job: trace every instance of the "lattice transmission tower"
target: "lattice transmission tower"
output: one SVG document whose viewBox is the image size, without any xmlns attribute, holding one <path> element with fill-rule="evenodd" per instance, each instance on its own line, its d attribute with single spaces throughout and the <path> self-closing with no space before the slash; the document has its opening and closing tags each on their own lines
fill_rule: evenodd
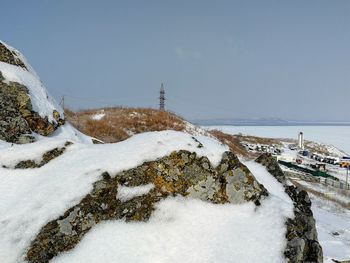
<svg viewBox="0 0 350 263">
<path fill-rule="evenodd" d="M 166 110 L 165 109 L 165 92 L 163 83 L 162 83 L 160 88 L 159 105 L 159 109 L 162 111 Z"/>
</svg>

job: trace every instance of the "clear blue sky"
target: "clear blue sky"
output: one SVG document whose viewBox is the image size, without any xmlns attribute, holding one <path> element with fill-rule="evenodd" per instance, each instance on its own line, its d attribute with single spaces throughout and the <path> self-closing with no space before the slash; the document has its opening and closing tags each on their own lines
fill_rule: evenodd
<svg viewBox="0 0 350 263">
<path fill-rule="evenodd" d="M 71 0 L 49 1 L 6 1 L 1 2 L 1 39 L 24 53 L 51 93 L 59 100 L 60 94 L 67 94 L 67 104 L 74 109 L 113 105 L 157 107 L 160 83 L 164 82 L 169 108 L 188 118 L 232 118 L 275 117 L 287 119 L 314 120 L 350 120 L 349 114 L 340 114 L 349 110 L 350 93 L 350 1 L 343 0 L 273 1 L 192 1 L 188 0 L 180 1 L 75 1 Z"/>
</svg>

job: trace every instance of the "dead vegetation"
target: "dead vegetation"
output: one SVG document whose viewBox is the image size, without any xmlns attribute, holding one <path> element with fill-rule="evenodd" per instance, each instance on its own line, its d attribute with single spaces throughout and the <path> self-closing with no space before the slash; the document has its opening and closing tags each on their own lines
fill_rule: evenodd
<svg viewBox="0 0 350 263">
<path fill-rule="evenodd" d="M 182 131 L 186 128 L 183 119 L 173 113 L 147 108 L 133 108 L 115 107 L 113 108 L 106 108 L 86 110 L 75 112 L 65 109 L 65 115 L 67 120 L 76 128 L 85 134 L 94 137 L 107 143 L 119 142 L 128 138 L 132 135 L 144 132 L 165 130 L 169 129 L 173 130 Z M 94 119 L 93 116 L 97 114 L 105 114 L 99 119 Z"/>
<path fill-rule="evenodd" d="M 251 144 L 270 145 L 282 146 L 281 140 L 279 139 L 267 138 L 254 136 L 246 135 L 235 135 L 240 142 L 246 142 Z"/>
<path fill-rule="evenodd" d="M 65 115 L 67 120 L 76 128 L 85 134 L 86 134 L 107 143 L 119 142 L 128 138 L 134 134 L 153 131 L 169 130 L 186 131 L 186 123 L 184 119 L 171 112 L 158 110 L 147 108 L 133 108 L 116 107 L 112 108 L 107 108 L 84 110 L 74 112 L 68 109 L 65 109 Z M 231 151 L 246 158 L 251 158 L 256 157 L 255 155 L 250 153 L 241 145 L 240 141 L 252 136 L 241 136 L 226 134 L 217 130 L 212 130 L 209 133 L 223 143 L 228 145 Z M 98 116 L 100 114 L 101 119 L 94 119 L 94 116 Z M 267 140 L 272 141 L 272 139 L 261 138 L 265 141 Z M 257 136 L 254 140 L 258 140 Z"/>
<path fill-rule="evenodd" d="M 229 146 L 230 150 L 235 153 L 245 157 L 250 158 L 255 157 L 253 153 L 249 153 L 245 148 L 240 142 L 240 140 L 237 135 L 232 135 L 221 132 L 223 131 L 215 130 L 211 130 L 210 133 L 212 135 L 218 139 L 221 142 Z"/>
</svg>

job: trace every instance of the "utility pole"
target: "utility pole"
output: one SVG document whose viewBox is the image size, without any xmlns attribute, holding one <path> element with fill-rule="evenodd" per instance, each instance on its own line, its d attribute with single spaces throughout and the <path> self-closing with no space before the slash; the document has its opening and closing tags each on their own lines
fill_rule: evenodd
<svg viewBox="0 0 350 263">
<path fill-rule="evenodd" d="M 349 167 L 350 163 L 347 163 L 347 167 L 346 182 L 346 190 L 348 190 L 349 189 L 348 184 L 349 169 Z"/>
<path fill-rule="evenodd" d="M 350 157 L 348 156 L 342 156 L 344 157 L 340 160 L 343 162 L 346 162 L 346 174 L 345 189 L 348 190 L 349 190 L 348 179 L 349 175 Z"/>
<path fill-rule="evenodd" d="M 159 100 L 160 98 L 159 105 L 159 109 L 160 111 L 164 111 L 165 109 L 165 92 L 163 83 L 161 83 L 160 94 Z"/>
<path fill-rule="evenodd" d="M 64 110 L 64 95 L 62 95 L 61 100 L 59 104 Z"/>
</svg>

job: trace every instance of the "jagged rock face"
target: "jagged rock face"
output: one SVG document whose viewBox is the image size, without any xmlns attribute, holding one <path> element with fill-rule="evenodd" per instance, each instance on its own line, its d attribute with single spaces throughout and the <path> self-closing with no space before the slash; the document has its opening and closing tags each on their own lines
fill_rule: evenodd
<svg viewBox="0 0 350 263">
<path fill-rule="evenodd" d="M 24 63 L 18 58 L 18 54 L 14 51 L 9 50 L 5 45 L 0 42 L 0 61 L 17 66 L 19 66 L 25 69 L 27 69 Z"/>
<path fill-rule="evenodd" d="M 268 168 L 267 169 L 284 187 L 286 192 L 292 200 L 294 204 L 294 218 L 288 218 L 286 222 L 287 230 L 286 236 L 287 240 L 287 246 L 284 253 L 289 263 L 306 263 L 308 262 L 319 263 L 323 262 L 323 255 L 322 248 L 318 241 L 314 217 L 311 208 L 311 202 L 306 191 L 292 185 L 288 185 L 286 178 L 283 172 L 275 159 L 271 154 L 263 154 L 255 160 Z"/>
<path fill-rule="evenodd" d="M 27 250 L 27 261 L 32 262 L 47 262 L 52 258 L 60 253 L 74 248 L 84 235 L 95 225 L 106 220 L 124 219 L 128 221 L 147 221 L 153 212 L 155 204 L 166 197 L 180 195 L 198 199 L 216 204 L 229 203 L 237 204 L 251 201 L 259 206 L 261 198 L 268 195 L 266 189 L 260 184 L 256 180 L 246 167 L 240 163 L 236 156 L 229 152 L 224 153 L 221 163 L 217 168 L 213 168 L 206 157 L 198 158 L 195 153 L 181 151 L 151 162 L 145 163 L 138 167 L 120 173 L 112 177 L 106 172 L 102 174 L 102 179 L 94 183 L 93 190 L 83 198 L 81 202 L 68 210 L 61 216 L 45 225 Z M 118 198 L 118 192 L 123 187 L 137 187 L 151 185 L 150 192 L 125 200 Z"/>
<path fill-rule="evenodd" d="M 48 117 L 42 118 L 37 112 L 33 111 L 32 104 L 29 95 L 29 91 L 27 87 L 19 83 L 7 81 L 6 82 L 0 70 L 0 140 L 2 140 L 13 143 L 27 143 L 35 141 L 32 132 L 45 136 L 49 135 L 60 125 L 64 124 L 64 120 L 57 111 L 53 111 L 54 122 L 49 122 Z M 0 61 L 24 68 L 26 70 L 25 64 L 0 42 Z"/>
</svg>

